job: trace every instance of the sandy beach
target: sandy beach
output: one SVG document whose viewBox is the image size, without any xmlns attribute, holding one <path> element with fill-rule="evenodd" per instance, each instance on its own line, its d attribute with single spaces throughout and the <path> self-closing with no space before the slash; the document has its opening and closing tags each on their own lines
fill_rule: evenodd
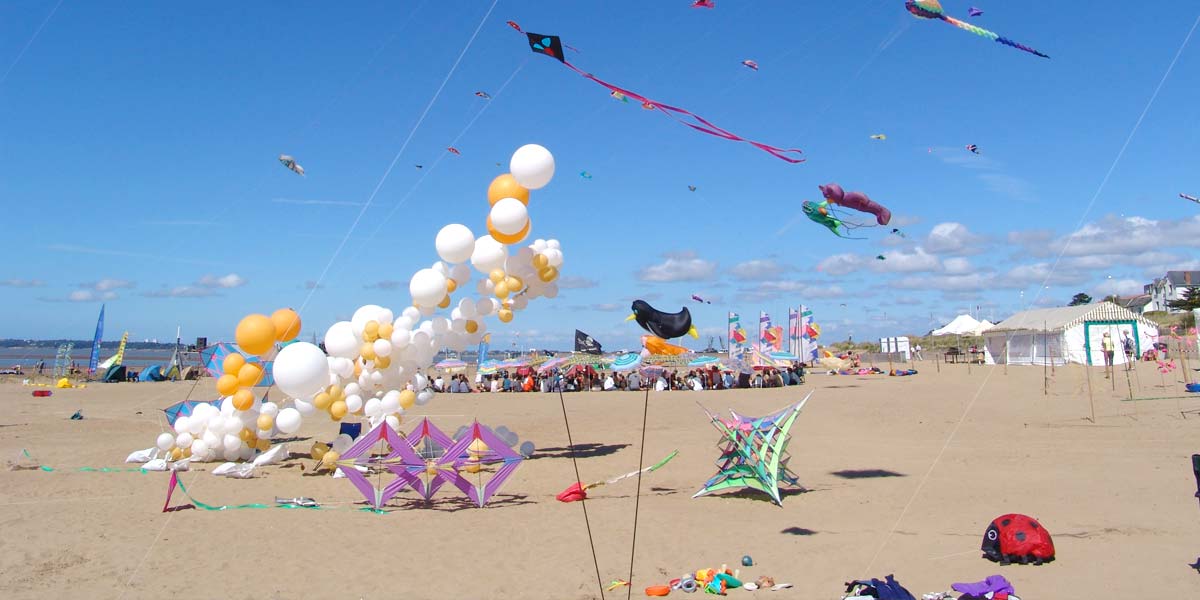
<svg viewBox="0 0 1200 600">
<path fill-rule="evenodd" d="M 647 465 L 678 448 L 679 458 L 643 479 L 633 595 L 691 569 L 735 564 L 748 553 L 757 565 L 741 570 L 745 580 L 766 574 L 795 588 L 754 594 L 784 598 L 838 598 L 846 579 L 894 573 L 916 596 L 998 573 L 1010 578 L 1021 598 L 1121 598 L 1170 590 L 1180 598 L 1200 593 L 1196 573 L 1186 566 L 1200 553 L 1200 522 L 1190 464 L 1200 418 L 1179 411 L 1200 408 L 1197 399 L 1128 402 L 1093 370 L 1097 420 L 1092 424 L 1082 367 L 1056 368 L 1049 395 L 1042 395 L 1042 368 L 972 367 L 926 363 L 917 377 L 811 375 L 806 386 L 766 390 L 651 393 L 645 453 Z M 363 499 L 348 481 L 309 475 L 313 460 L 297 458 L 264 470 L 253 480 L 232 480 L 209 475 L 216 463 L 198 465 L 181 477 L 195 498 L 209 504 L 271 503 L 275 497 L 310 496 L 328 505 L 324 510 L 257 509 L 161 513 L 168 474 L 80 472 L 79 467 L 119 467 L 127 452 L 149 446 L 166 424 L 159 409 L 188 396 L 192 382 L 94 385 L 35 399 L 19 383 L 0 386 L 0 454 L 13 458 L 23 447 L 55 471 L 0 472 L 0 517 L 5 533 L 0 554 L 0 587 L 8 598 L 160 598 L 166 596 L 240 598 L 594 598 L 599 595 L 581 505 L 558 503 L 553 496 L 575 480 L 558 396 L 541 394 L 441 395 L 422 411 L 448 432 L 474 419 L 493 426 L 504 425 L 539 447 L 489 505 L 477 510 L 445 490 L 426 508 L 410 490 L 396 497 L 382 516 L 356 510 Z M 718 437 L 697 405 L 763 415 L 810 392 L 815 392 L 793 431 L 791 465 L 808 491 L 788 494 L 781 508 L 752 493 L 690 498 L 712 471 Z M 579 393 L 565 395 L 583 480 L 594 481 L 636 469 L 644 396 L 640 393 Z M 594 490 L 587 504 L 603 583 L 628 577 L 636 479 Z M 1054 536 L 1059 559 L 1045 566 L 998 566 L 981 558 L 977 549 L 989 520 L 1008 511 L 1039 517 Z M 305 453 L 312 439 L 332 439 L 336 425 L 310 418 L 291 450 Z M 86 420 L 66 419 L 81 407 Z M 1144 380 L 1159 379 L 1145 364 Z M 209 395 L 206 379 L 194 393 Z"/>
</svg>

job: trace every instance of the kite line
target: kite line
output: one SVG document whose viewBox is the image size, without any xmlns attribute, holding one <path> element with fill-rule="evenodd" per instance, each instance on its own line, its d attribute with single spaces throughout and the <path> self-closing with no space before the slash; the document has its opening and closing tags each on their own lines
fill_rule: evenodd
<svg viewBox="0 0 1200 600">
<path fill-rule="evenodd" d="M 631 546 L 629 581 L 633 582 L 633 577 L 636 547 L 637 530 L 640 501 L 640 491 L 641 487 L 645 445 L 645 435 L 647 426 L 648 414 L 648 404 L 650 388 L 651 387 L 647 386 L 645 395 L 643 417 L 643 423 L 639 453 L 639 457 L 637 481 L 637 491 L 635 497 L 635 510 Z M 627 598 L 631 599 L 633 586 L 629 584 L 627 592 Z"/>
<path fill-rule="evenodd" d="M 598 587 L 600 591 L 599 599 L 603 600 L 604 596 L 604 588 L 598 565 L 598 561 L 591 529 L 586 507 L 586 493 L 580 500 L 583 512 L 594 564 Z M 568 448 L 574 468 L 578 485 L 582 487 L 582 480 L 578 468 L 576 457 L 576 453 L 569 425 L 569 422 L 562 390 L 560 385 L 559 394 L 566 431 L 568 438 Z M 640 485 L 640 473 L 639 475 L 639 487 Z"/>
<path fill-rule="evenodd" d="M 45 26 L 56 13 L 64 0 L 59 1 L 36 29 L 33 34 L 0 78 L 0 86 L 4 83 L 11 72 L 20 61 L 24 55 L 38 37 Z"/>
</svg>

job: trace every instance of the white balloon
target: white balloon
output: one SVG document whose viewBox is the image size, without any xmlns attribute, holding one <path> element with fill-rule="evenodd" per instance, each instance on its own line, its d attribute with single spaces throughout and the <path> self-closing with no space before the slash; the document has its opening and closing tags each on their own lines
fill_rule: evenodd
<svg viewBox="0 0 1200 600">
<path fill-rule="evenodd" d="M 460 300 L 458 307 L 459 314 L 466 319 L 470 319 L 476 316 L 477 312 L 477 306 L 475 302 L 467 297 Z"/>
<path fill-rule="evenodd" d="M 245 461 L 249 460 L 253 457 L 255 453 L 255 449 L 247 446 L 242 446 L 238 451 L 238 459 Z"/>
<path fill-rule="evenodd" d="M 242 443 L 240 439 L 237 435 L 227 434 L 223 436 L 222 444 L 225 452 L 237 452 Z"/>
<path fill-rule="evenodd" d="M 393 350 L 393 347 L 390 340 L 378 339 L 373 342 L 373 348 L 376 355 L 382 357 L 387 357 L 391 355 Z"/>
<path fill-rule="evenodd" d="M 179 434 L 175 439 L 175 445 L 181 448 L 190 448 L 195 438 L 189 433 L 184 432 Z"/>
<path fill-rule="evenodd" d="M 417 405 L 422 406 L 426 405 L 433 399 L 434 395 L 433 391 L 428 390 L 424 390 L 417 394 L 415 401 Z"/>
<path fill-rule="evenodd" d="M 322 351 L 316 346 L 306 342 L 296 342 L 287 346 L 280 351 L 275 360 L 273 370 L 276 385 L 285 394 L 294 398 L 309 398 L 329 384 L 329 366 Z"/>
<path fill-rule="evenodd" d="M 370 373 L 369 377 L 370 381 L 373 385 L 378 385 L 382 383 L 383 379 L 383 375 L 379 371 L 375 371 Z"/>
<path fill-rule="evenodd" d="M 460 287 L 467 283 L 471 277 L 471 270 L 469 266 L 465 264 L 456 264 L 451 270 L 451 278 L 455 280 L 456 284 Z M 470 255 L 469 253 L 467 258 L 469 259 Z"/>
<path fill-rule="evenodd" d="M 361 338 L 366 323 L 373 320 L 378 322 L 379 315 L 384 309 L 377 305 L 370 304 L 362 306 L 356 310 L 351 319 L 354 336 Z"/>
<path fill-rule="evenodd" d="M 379 416 L 381 412 L 381 400 L 377 398 L 370 398 L 365 403 L 363 407 L 364 413 L 367 417 L 372 418 Z"/>
<path fill-rule="evenodd" d="M 195 413 L 188 423 L 187 431 L 194 436 L 202 433 L 206 427 L 207 419 Z"/>
<path fill-rule="evenodd" d="M 331 449 L 339 454 L 339 455 L 351 447 L 354 441 L 350 435 L 346 434 L 339 434 L 334 440 L 331 445 Z"/>
<path fill-rule="evenodd" d="M 516 149 L 510 160 L 510 172 L 519 184 L 531 190 L 540 189 L 550 182 L 555 172 L 555 164 L 553 156 L 546 148 L 536 144 L 528 144 Z"/>
<path fill-rule="evenodd" d="M 387 393 L 382 399 L 380 407 L 383 414 L 391 414 L 397 412 L 400 408 L 400 403 L 399 398 L 400 392 L 394 390 Z"/>
<path fill-rule="evenodd" d="M 527 206 L 519 200 L 512 198 L 504 198 L 495 203 L 492 207 L 490 213 L 491 224 L 494 229 L 506 235 L 515 235 L 521 232 L 529 221 Z"/>
<path fill-rule="evenodd" d="M 221 445 L 222 435 L 219 435 L 215 432 L 210 430 L 205 432 L 202 439 L 209 448 L 215 448 Z"/>
<path fill-rule="evenodd" d="M 452 325 L 454 321 L 464 319 L 462 312 L 459 307 L 455 307 L 451 312 L 449 319 Z"/>
<path fill-rule="evenodd" d="M 222 416 L 229 416 L 233 414 L 236 409 L 233 405 L 232 401 L 232 397 L 226 397 L 222 399 L 220 408 L 218 414 Z"/>
<path fill-rule="evenodd" d="M 486 278 L 479 281 L 476 286 L 476 291 L 479 296 L 488 296 L 493 293 L 494 285 L 489 279 Z"/>
<path fill-rule="evenodd" d="M 276 428 L 272 426 L 272 429 L 268 431 L 264 430 L 256 430 L 255 432 L 257 439 L 265 439 L 269 440 L 274 436 L 276 432 Z"/>
<path fill-rule="evenodd" d="M 450 323 L 448 319 L 441 317 L 436 317 L 431 322 L 431 326 L 434 334 L 443 334 L 450 330 Z"/>
<path fill-rule="evenodd" d="M 389 427 L 390 427 L 394 430 L 398 430 L 400 426 L 400 419 L 394 415 L 387 415 L 385 419 Z"/>
<path fill-rule="evenodd" d="M 553 249 L 561 249 L 560 242 L 556 239 L 551 239 L 546 241 L 546 247 Z"/>
<path fill-rule="evenodd" d="M 548 247 L 546 240 L 542 239 L 537 239 L 529 246 L 535 253 L 543 253 Z"/>
<path fill-rule="evenodd" d="M 222 430 L 224 434 L 235 434 L 243 428 L 243 424 L 241 419 L 235 416 L 224 417 L 224 422 Z"/>
<path fill-rule="evenodd" d="M 423 330 L 418 330 L 412 334 L 412 345 L 418 347 L 415 349 L 419 350 L 424 347 L 428 346 L 432 337 L 429 333 Z"/>
<path fill-rule="evenodd" d="M 426 306 L 421 306 L 419 310 L 421 315 L 426 316 L 431 316 L 436 313 L 437 307 L 433 305 L 424 305 Z"/>
<path fill-rule="evenodd" d="M 349 413 L 358 413 L 363 407 L 363 401 L 361 397 L 357 395 L 346 395 L 345 402 Z"/>
<path fill-rule="evenodd" d="M 492 314 L 494 308 L 491 299 L 485 297 L 477 300 L 476 305 L 476 314 L 482 316 L 487 316 Z"/>
<path fill-rule="evenodd" d="M 475 240 L 474 235 L 469 228 L 461 224 L 450 224 L 443 227 L 438 233 L 435 239 L 435 247 L 440 258 L 449 263 L 462 263 L 469 260 L 474 247 Z"/>
<path fill-rule="evenodd" d="M 424 374 L 420 373 L 415 373 L 413 379 L 414 387 L 418 390 L 423 390 L 428 387 L 428 378 Z"/>
<path fill-rule="evenodd" d="M 563 255 L 561 250 L 552 248 L 547 250 L 543 253 L 547 258 L 549 266 L 560 267 L 563 262 Z"/>
<path fill-rule="evenodd" d="M 175 444 L 176 436 L 170 433 L 163 432 L 156 438 L 156 445 L 159 450 L 166 451 L 170 450 Z"/>
<path fill-rule="evenodd" d="M 344 379 L 349 378 L 353 375 L 354 365 L 353 361 L 347 358 L 338 357 L 334 359 L 331 369 L 340 377 Z"/>
<path fill-rule="evenodd" d="M 550 282 L 546 287 L 543 293 L 546 298 L 555 298 L 558 294 L 559 290 L 556 282 Z"/>
<path fill-rule="evenodd" d="M 260 414 L 264 414 L 269 416 L 274 417 L 279 413 L 279 406 L 274 402 L 267 401 L 263 403 L 260 409 Z"/>
<path fill-rule="evenodd" d="M 477 238 L 471 258 L 471 262 L 475 269 L 485 274 L 489 274 L 492 270 L 503 267 L 507 255 L 505 246 L 489 235 Z"/>
<path fill-rule="evenodd" d="M 354 333 L 352 324 L 347 321 L 340 321 L 331 326 L 327 331 L 324 338 L 325 346 L 330 355 L 351 359 L 358 355 L 360 345 L 358 337 Z"/>
<path fill-rule="evenodd" d="M 408 323 L 408 327 L 411 327 L 411 324 L 416 322 L 419 320 L 420 316 L 419 310 L 414 307 L 409 306 L 402 310 L 402 316 L 407 319 Z"/>
<path fill-rule="evenodd" d="M 450 322 L 451 332 L 455 334 L 464 334 L 466 331 L 466 319 L 461 318 L 457 318 Z"/>
<path fill-rule="evenodd" d="M 312 403 L 303 400 L 297 399 L 293 401 L 295 408 L 300 414 L 305 415 L 314 413 L 316 410 Z"/>
<path fill-rule="evenodd" d="M 210 448 L 208 444 L 203 440 L 194 440 L 191 447 L 193 459 L 202 461 L 207 460 L 207 456 Z"/>
<path fill-rule="evenodd" d="M 347 396 L 354 395 L 359 395 L 361 392 L 361 390 L 357 383 L 349 383 L 343 388 Z"/>
<path fill-rule="evenodd" d="M 445 275 L 433 269 L 422 269 L 415 273 L 410 281 L 409 290 L 415 305 L 422 306 L 436 306 L 447 295 L 447 281 Z"/>
<path fill-rule="evenodd" d="M 393 346 L 398 349 L 402 349 L 408 346 L 411 340 L 411 331 L 407 329 L 395 329 L 390 340 Z"/>
<path fill-rule="evenodd" d="M 181 416 L 176 419 L 173 428 L 177 433 L 182 434 L 188 431 L 190 423 L 190 418 L 186 416 Z"/>
<path fill-rule="evenodd" d="M 279 412 L 275 420 L 276 427 L 284 434 L 290 434 L 295 433 L 299 429 L 302 422 L 302 418 L 301 414 L 297 409 L 291 408 L 285 408 Z"/>
<path fill-rule="evenodd" d="M 528 306 L 529 300 L 528 295 L 523 295 L 517 297 L 513 299 L 513 309 L 518 310 L 524 310 Z"/>
<path fill-rule="evenodd" d="M 381 308 L 376 316 L 376 321 L 380 324 L 388 324 L 393 323 L 394 319 L 394 313 L 389 309 L 385 308 Z"/>
</svg>

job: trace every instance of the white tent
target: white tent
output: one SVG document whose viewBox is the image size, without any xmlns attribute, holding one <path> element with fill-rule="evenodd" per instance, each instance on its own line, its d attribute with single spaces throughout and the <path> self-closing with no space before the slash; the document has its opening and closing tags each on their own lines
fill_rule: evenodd
<svg viewBox="0 0 1200 600">
<path fill-rule="evenodd" d="M 957 316 L 949 323 L 943 327 L 932 331 L 931 335 L 935 336 L 954 335 L 977 335 L 975 332 L 981 323 L 965 313 Z"/>
<path fill-rule="evenodd" d="M 1024 311 L 1002 321 L 985 333 L 985 362 L 989 364 L 1038 365 L 1073 363 L 1095 365 L 1103 365 L 1102 341 L 1104 333 L 1110 333 L 1115 349 L 1114 363 L 1123 365 L 1126 361 L 1122 346 L 1122 340 L 1127 332 L 1134 341 L 1135 357 L 1150 348 L 1158 334 L 1157 324 L 1109 301 L 1094 304 Z"/>
<path fill-rule="evenodd" d="M 979 322 L 977 326 L 973 332 L 973 335 L 977 336 L 981 336 L 987 331 L 996 326 L 992 323 L 985 319 L 985 320 Z"/>
</svg>

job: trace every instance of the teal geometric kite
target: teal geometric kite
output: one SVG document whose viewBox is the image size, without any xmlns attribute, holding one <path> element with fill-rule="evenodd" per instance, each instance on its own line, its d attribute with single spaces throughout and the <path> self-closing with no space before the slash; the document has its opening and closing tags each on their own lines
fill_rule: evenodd
<svg viewBox="0 0 1200 600">
<path fill-rule="evenodd" d="M 763 417 L 744 417 L 731 410 L 732 419 L 727 420 L 704 409 L 714 427 L 722 434 L 722 453 L 717 462 L 718 472 L 703 485 L 693 498 L 728 489 L 749 488 L 768 494 L 776 505 L 782 504 L 779 486 L 781 482 L 791 485 L 798 485 L 796 477 L 789 469 L 787 464 L 789 457 L 786 450 L 790 437 L 789 431 L 812 392 L 802 400 L 779 411 Z"/>
</svg>

